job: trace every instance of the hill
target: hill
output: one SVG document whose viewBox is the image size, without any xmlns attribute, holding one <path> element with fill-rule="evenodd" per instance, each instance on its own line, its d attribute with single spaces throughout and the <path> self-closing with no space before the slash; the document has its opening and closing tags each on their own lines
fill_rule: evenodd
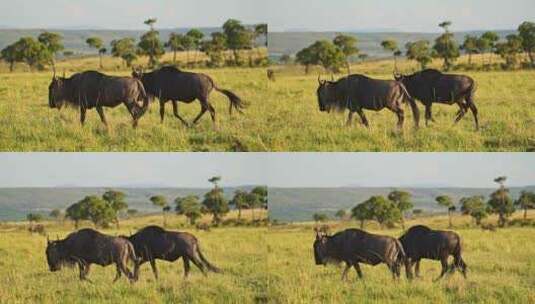
<svg viewBox="0 0 535 304">
<path fill-rule="evenodd" d="M 28 212 L 41 212 L 47 214 L 54 208 L 63 209 L 87 195 L 100 195 L 110 188 L 85 188 L 68 187 L 64 188 L 0 188 L 0 221 L 15 220 L 23 220 Z M 163 195 L 167 198 L 171 205 L 176 197 L 190 195 L 197 195 L 201 197 L 210 189 L 207 188 L 112 188 L 126 193 L 126 200 L 130 208 L 136 209 L 141 212 L 150 212 L 159 211 L 159 209 L 153 207 L 149 200 L 152 195 Z M 225 187 L 224 192 L 227 199 L 232 198 L 234 191 L 238 189 L 249 191 L 254 186 L 240 186 L 238 187 Z"/>
<path fill-rule="evenodd" d="M 350 209 L 374 195 L 386 195 L 395 188 L 387 187 L 382 188 L 362 187 L 318 188 L 275 188 L 269 187 L 269 208 L 270 218 L 285 222 L 311 221 L 313 213 L 325 213 L 332 217 L 339 209 Z M 462 197 L 478 195 L 482 195 L 486 197 L 496 189 L 490 188 L 402 188 L 412 194 L 415 209 L 421 209 L 429 213 L 435 213 L 444 212 L 444 208 L 440 208 L 435 201 L 435 197 L 439 195 L 450 195 L 456 203 Z M 528 190 L 535 191 L 535 185 L 523 188 L 518 187 L 510 188 L 512 197 L 516 198 L 522 190 Z"/>
<path fill-rule="evenodd" d="M 437 33 L 386 32 L 385 32 L 344 32 L 343 34 L 354 36 L 358 38 L 358 47 L 361 53 L 366 53 L 372 58 L 381 58 L 393 56 L 392 54 L 383 50 L 380 44 L 384 39 L 393 39 L 397 41 L 399 46 L 403 49 L 405 45 L 408 41 L 427 40 L 432 41 L 441 34 Z M 318 40 L 325 39 L 332 40 L 339 32 L 297 32 L 270 32 L 268 36 L 269 46 L 269 52 L 271 57 L 276 58 L 284 54 L 294 54 L 303 48 Z M 454 33 L 456 41 L 461 44 L 466 35 L 481 35 L 484 31 L 468 31 L 466 32 L 458 32 Z M 514 30 L 496 31 L 501 38 L 514 32 Z"/>
</svg>

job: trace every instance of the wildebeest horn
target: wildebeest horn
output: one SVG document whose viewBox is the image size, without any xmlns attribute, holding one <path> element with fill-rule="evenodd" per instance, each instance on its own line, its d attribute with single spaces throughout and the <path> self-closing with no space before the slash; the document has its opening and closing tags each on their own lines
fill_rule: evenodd
<svg viewBox="0 0 535 304">
<path fill-rule="evenodd" d="M 47 236 L 47 244 L 50 244 L 50 241 L 48 233 Z"/>
<path fill-rule="evenodd" d="M 322 82 L 320 77 L 322 76 L 319 74 L 318 75 L 318 82 L 321 86 Z"/>
</svg>

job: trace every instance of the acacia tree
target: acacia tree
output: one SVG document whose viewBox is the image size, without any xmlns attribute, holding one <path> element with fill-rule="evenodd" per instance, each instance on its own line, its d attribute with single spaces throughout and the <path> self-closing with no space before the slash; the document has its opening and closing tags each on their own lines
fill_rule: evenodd
<svg viewBox="0 0 535 304">
<path fill-rule="evenodd" d="M 213 223 L 217 225 L 221 222 L 223 216 L 229 212 L 229 207 L 228 202 L 225 198 L 223 194 L 223 189 L 219 188 L 218 184 L 221 179 L 221 176 L 213 176 L 208 181 L 214 185 L 214 188 L 205 194 L 202 204 L 207 212 L 212 214 L 213 218 Z"/>
<path fill-rule="evenodd" d="M 254 41 L 256 41 L 259 37 L 263 36 L 264 42 L 263 46 L 267 49 L 268 45 L 268 24 L 266 23 L 262 23 L 260 24 L 256 24 L 254 28 Z M 257 47 L 258 49 L 258 59 L 259 61 L 263 59 L 261 50 Z"/>
<path fill-rule="evenodd" d="M 397 64 L 397 57 L 401 55 L 401 51 L 400 51 L 396 40 L 390 39 L 388 39 L 381 42 L 381 45 L 385 51 L 388 51 L 392 53 L 394 57 L 394 70 L 397 71 L 398 71 Z"/>
<path fill-rule="evenodd" d="M 239 50 L 244 49 L 251 49 L 254 35 L 254 32 L 248 29 L 239 21 L 235 19 L 228 19 L 223 25 L 223 30 L 227 40 L 227 44 L 228 48 L 232 50 L 234 55 L 234 63 L 239 66 Z"/>
<path fill-rule="evenodd" d="M 506 176 L 501 176 L 494 179 L 494 183 L 495 182 L 499 184 L 499 188 L 494 192 L 490 195 L 490 199 L 487 203 L 491 212 L 499 215 L 498 225 L 501 227 L 505 226 L 508 217 L 515 211 L 513 202 L 509 195 L 509 189 L 505 187 Z"/>
<path fill-rule="evenodd" d="M 516 200 L 514 204 L 518 207 L 524 210 L 523 216 L 525 222 L 527 219 L 527 213 L 528 209 L 535 209 L 535 193 L 531 191 L 522 191 L 520 197 Z"/>
<path fill-rule="evenodd" d="M 451 197 L 447 195 L 440 195 L 435 198 L 436 201 L 439 205 L 448 209 L 448 213 L 449 225 L 450 228 L 453 227 L 452 222 L 452 212 L 455 211 L 455 207 L 453 203 L 453 201 Z"/>
<path fill-rule="evenodd" d="M 358 54 L 359 50 L 356 45 L 357 45 L 357 38 L 353 36 L 341 34 L 338 34 L 333 40 L 333 44 L 340 50 L 344 57 L 348 73 L 350 75 L 350 65 L 349 58 L 354 55 Z"/>
<path fill-rule="evenodd" d="M 49 214 L 49 216 L 59 222 L 60 222 L 63 214 L 62 213 L 60 209 L 53 209 Z"/>
<path fill-rule="evenodd" d="M 204 37 L 204 35 L 200 30 L 196 29 L 192 29 L 187 32 L 185 36 L 188 37 L 191 42 L 191 47 L 195 50 L 193 63 L 196 64 L 197 62 L 197 54 L 200 50 L 201 49 L 202 41 Z"/>
<path fill-rule="evenodd" d="M 344 220 L 346 218 L 347 214 L 347 210 L 343 209 L 338 210 L 335 214 L 335 218 L 336 217 L 340 220 Z"/>
<path fill-rule="evenodd" d="M 138 50 L 141 55 L 145 55 L 149 57 L 149 66 L 152 67 L 156 66 L 160 57 L 165 53 L 164 47 L 159 37 L 159 32 L 154 29 L 154 25 L 158 19 L 155 18 L 150 18 L 143 23 L 149 26 L 150 30 L 142 35 L 138 44 Z"/>
<path fill-rule="evenodd" d="M 102 55 L 105 54 L 106 50 L 103 46 L 103 42 L 101 38 L 97 37 L 90 37 L 86 39 L 86 44 L 91 48 L 93 48 L 97 50 L 99 55 L 99 66 L 101 70 L 103 67 L 102 59 Z"/>
<path fill-rule="evenodd" d="M 472 66 L 472 55 L 478 52 L 477 42 L 478 38 L 476 36 L 470 35 L 466 35 L 463 44 L 461 45 L 461 49 L 465 51 L 466 54 L 468 54 L 468 64 Z"/>
<path fill-rule="evenodd" d="M 394 203 L 396 207 L 400 212 L 400 220 L 402 228 L 403 229 L 405 229 L 405 215 L 409 210 L 413 208 L 413 204 L 411 200 L 412 199 L 412 195 L 408 192 L 399 190 L 394 190 L 388 194 L 388 199 Z"/>
<path fill-rule="evenodd" d="M 261 208 L 266 209 L 268 208 L 268 190 L 267 186 L 255 186 L 251 191 L 251 193 L 253 193 L 257 195 L 259 199 Z"/>
<path fill-rule="evenodd" d="M 121 38 L 123 39 L 115 40 L 111 41 L 111 48 L 112 46 L 111 52 L 112 56 L 121 58 L 127 67 L 131 67 L 132 63 L 137 57 L 135 47 L 135 38 Z"/>
<path fill-rule="evenodd" d="M 352 208 L 351 213 L 351 217 L 355 219 L 360 222 L 360 228 L 364 230 L 365 221 L 368 220 L 372 220 L 373 218 L 373 207 L 370 201 L 368 200 L 364 202 L 363 202 Z"/>
<path fill-rule="evenodd" d="M 435 43 L 433 47 L 436 55 L 444 60 L 443 67 L 447 71 L 450 69 L 454 61 L 460 56 L 459 47 L 455 41 L 453 34 L 449 31 L 449 27 L 452 23 L 448 21 L 446 21 L 439 24 L 440 27 L 444 29 L 445 32 L 442 35 L 435 39 Z"/>
<path fill-rule="evenodd" d="M 461 198 L 460 202 L 461 208 L 461 212 L 466 215 L 470 215 L 475 221 L 476 225 L 481 225 L 481 220 L 487 217 L 488 215 L 487 207 L 485 206 L 484 197 L 482 196 L 473 196 L 469 197 Z"/>
<path fill-rule="evenodd" d="M 432 61 L 432 52 L 430 48 L 430 43 L 426 40 L 421 40 L 414 42 L 408 42 L 405 47 L 406 47 L 406 55 L 409 60 L 414 60 L 419 63 L 422 70 L 426 68 L 428 64 Z"/>
<path fill-rule="evenodd" d="M 176 205 L 175 210 L 177 214 L 186 216 L 189 219 L 190 225 L 195 225 L 195 222 L 202 216 L 201 210 L 201 206 L 199 201 L 199 197 L 195 195 L 189 195 L 185 197 L 178 197 L 174 200 Z"/>
<path fill-rule="evenodd" d="M 496 43 L 498 42 L 499 38 L 498 34 L 496 32 L 490 31 L 486 31 L 481 37 L 482 39 L 488 42 L 488 44 L 487 48 L 489 52 L 489 64 L 492 64 L 492 55 L 496 47 Z"/>
<path fill-rule="evenodd" d="M 168 48 L 173 52 L 173 63 L 176 63 L 176 55 L 177 51 L 182 51 L 184 50 L 183 41 L 183 35 L 178 33 L 171 33 L 169 36 L 167 43 L 164 45 Z"/>
<path fill-rule="evenodd" d="M 522 40 L 522 46 L 523 50 L 527 53 L 533 68 L 535 65 L 535 55 L 534 57 L 535 49 L 535 22 L 523 22 L 518 28 L 519 35 Z"/>
<path fill-rule="evenodd" d="M 75 229 L 78 229 L 79 225 L 79 222 L 85 218 L 85 213 L 84 207 L 81 203 L 80 201 L 69 206 L 66 210 L 66 218 L 68 218 L 72 220 L 74 224 Z"/>
<path fill-rule="evenodd" d="M 312 219 L 317 223 L 321 222 L 325 222 L 328 221 L 328 216 L 326 214 L 322 213 L 314 213 Z"/>
<path fill-rule="evenodd" d="M 311 48 L 310 47 L 306 47 L 296 53 L 296 62 L 304 66 L 305 68 L 305 74 L 309 74 L 310 66 L 316 63 L 316 58 L 315 58 Z"/>
<path fill-rule="evenodd" d="M 22 62 L 23 60 L 21 53 L 17 48 L 17 44 L 15 43 L 5 47 L 5 48 L 1 50 L 0 54 L 0 58 L 6 62 L 9 63 L 9 68 L 10 72 L 13 72 L 15 63 L 18 62 Z"/>
<path fill-rule="evenodd" d="M 58 52 L 62 51 L 64 48 L 62 41 L 63 37 L 59 34 L 46 31 L 41 33 L 38 37 L 38 41 L 43 45 L 47 53 L 48 51 L 48 56 L 46 56 L 50 61 L 50 62 L 55 72 L 55 58 Z"/>
<path fill-rule="evenodd" d="M 204 52 L 211 58 L 209 64 L 215 67 L 224 65 L 224 58 L 223 53 L 226 49 L 227 42 L 226 37 L 223 33 L 217 32 L 213 32 L 215 33 L 211 33 L 211 39 L 203 41 L 201 49 Z"/>
<path fill-rule="evenodd" d="M 167 222 L 166 215 L 166 210 L 168 211 L 169 206 L 168 205 L 166 197 L 165 197 L 161 195 L 157 195 L 150 197 L 150 200 L 154 206 L 158 207 L 162 209 L 163 222 L 163 226 L 166 227 Z"/>
<path fill-rule="evenodd" d="M 497 43 L 495 46 L 495 50 L 497 54 L 505 60 L 505 68 L 514 68 L 518 63 L 518 54 L 522 52 L 522 40 L 519 36 L 514 34 L 511 34 L 506 36 L 506 42 Z"/>
<path fill-rule="evenodd" d="M 229 205 L 234 205 L 237 210 L 238 208 L 238 220 L 241 220 L 242 210 L 242 209 L 246 209 L 249 208 L 249 203 L 247 199 L 247 192 L 246 192 L 242 190 L 236 190 L 232 199 L 229 203 L 231 204 Z"/>
<path fill-rule="evenodd" d="M 42 216 L 41 214 L 33 213 L 28 213 L 26 217 L 29 223 L 29 225 L 30 231 L 33 227 L 33 223 L 37 223 L 42 220 Z"/>
<path fill-rule="evenodd" d="M 119 214 L 124 211 L 128 209 L 128 205 L 125 200 L 126 194 L 120 191 L 111 190 L 107 190 L 102 196 L 102 199 L 107 202 L 114 211 L 115 215 L 114 221 L 115 221 L 117 229 L 121 228 L 120 227 L 119 220 Z"/>
<path fill-rule="evenodd" d="M 41 43 L 32 37 L 21 37 L 15 44 L 14 48 L 17 53 L 18 51 L 18 57 L 30 67 L 30 70 L 37 68 L 42 69 L 43 65 L 50 61 L 50 57 L 51 53 L 47 51 L 46 47 Z"/>
</svg>

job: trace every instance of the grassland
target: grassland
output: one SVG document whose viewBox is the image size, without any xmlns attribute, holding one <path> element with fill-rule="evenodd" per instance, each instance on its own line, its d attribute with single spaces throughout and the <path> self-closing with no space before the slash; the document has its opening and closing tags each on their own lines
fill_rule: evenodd
<svg viewBox="0 0 535 304">
<path fill-rule="evenodd" d="M 347 283 L 340 280 L 342 268 L 332 265 L 325 267 L 315 265 L 312 248 L 315 235 L 312 230 L 313 223 L 305 223 L 271 227 L 268 236 L 268 246 L 269 298 L 274 303 L 533 303 L 535 299 L 535 264 L 533 260 L 535 249 L 532 240 L 535 233 L 535 228 L 511 228 L 490 232 L 470 227 L 468 218 L 455 218 L 455 230 L 463 237 L 465 248 L 463 256 L 470 269 L 466 281 L 458 272 L 438 282 L 432 282 L 440 274 L 440 262 L 426 260 L 421 262 L 421 278 L 410 282 L 404 277 L 397 281 L 393 281 L 390 273 L 385 265 L 371 266 L 361 266 L 364 274 L 364 280 L 358 279 L 354 270 L 351 271 Z M 424 223 L 436 228 L 447 228 L 447 220 L 444 216 L 409 221 L 408 225 Z M 376 225 L 369 225 L 366 229 L 373 232 L 397 237 L 401 236 L 401 229 L 380 230 Z M 357 223 L 331 223 L 333 232 L 349 227 L 358 227 Z"/>
<path fill-rule="evenodd" d="M 264 239 L 268 228 L 262 227 L 235 227 L 213 228 L 210 232 L 186 228 L 181 228 L 185 223 L 185 218 L 171 215 L 168 219 L 168 228 L 192 232 L 200 239 L 203 252 L 208 259 L 223 270 L 224 274 L 215 274 L 211 273 L 205 278 L 198 269 L 193 267 L 189 279 L 184 279 L 182 261 L 171 263 L 160 261 L 158 264 L 160 279 L 156 282 L 148 265 L 141 267 L 140 280 L 134 284 L 130 284 L 125 278 L 112 285 L 115 272 L 113 265 L 105 268 L 93 266 L 89 277 L 94 283 L 79 282 L 77 269 L 64 269 L 56 273 L 49 272 L 45 256 L 46 238 L 37 234 L 31 235 L 26 231 L 27 224 L 4 224 L 0 229 L 0 303 L 185 303 L 244 303 L 265 302 L 267 287 L 267 260 Z M 127 234 L 148 224 L 161 224 L 162 216 L 146 216 L 123 221 L 119 230 L 107 229 L 102 231 L 112 235 Z M 60 224 L 48 222 L 44 225 L 52 238 L 63 237 L 74 229 L 70 223 Z M 244 216 L 249 217 L 251 212 L 245 211 Z M 261 214 L 266 214 L 256 211 L 256 218 Z"/>
<path fill-rule="evenodd" d="M 300 66 L 275 67 L 277 80 L 267 83 L 264 68 L 195 69 L 212 76 L 220 87 L 231 89 L 248 102 L 249 106 L 244 115 L 228 116 L 228 99 L 215 91 L 211 98 L 217 112 L 217 128 L 214 128 L 207 114 L 195 128 L 185 128 L 173 115 L 169 103 L 165 122 L 160 124 L 157 104 L 152 104 L 136 130 L 132 129 L 130 118 L 124 106 L 105 110 L 110 124 L 108 130 L 101 124 L 95 111 L 89 111 L 85 127 L 80 126 L 78 109 L 64 109 L 60 112 L 48 108 L 48 86 L 51 72 L 31 73 L 0 73 L 0 151 L 7 151 L 535 151 L 535 71 L 513 71 L 465 72 L 478 82 L 476 102 L 480 112 L 480 131 L 475 131 L 472 117 L 469 112 L 457 126 L 453 122 L 457 107 L 437 104 L 433 109 L 436 123 L 413 131 L 410 110 L 406 107 L 406 123 L 402 133 L 395 129 L 396 116 L 387 110 L 378 113 L 367 112 L 371 127 L 367 130 L 356 119 L 353 126 L 345 127 L 346 115 L 319 113 L 315 93 L 319 69 L 314 69 L 306 76 Z M 393 65 L 391 60 L 358 63 L 352 66 L 352 72 L 367 74 L 374 77 L 390 79 Z M 65 69 L 68 75 L 76 71 L 98 67 L 98 58 L 91 57 L 57 63 L 59 71 Z M 128 75 L 117 59 L 106 58 L 104 64 L 109 74 Z M 179 103 L 179 112 L 190 120 L 194 118 L 200 108 L 198 103 L 188 105 Z M 401 61 L 400 69 L 407 72 L 416 68 L 416 63 Z"/>
</svg>

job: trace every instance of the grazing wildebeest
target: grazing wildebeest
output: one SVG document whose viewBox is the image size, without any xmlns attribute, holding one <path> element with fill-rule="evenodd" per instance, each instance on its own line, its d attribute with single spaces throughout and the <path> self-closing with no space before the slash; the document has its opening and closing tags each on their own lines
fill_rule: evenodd
<svg viewBox="0 0 535 304">
<path fill-rule="evenodd" d="M 99 72 L 93 71 L 88 71 L 75 74 L 69 78 L 53 76 L 52 80 L 49 86 L 49 107 L 54 108 L 61 109 L 65 102 L 69 104 L 80 108 L 80 121 L 82 125 L 85 123 L 86 110 L 96 108 L 102 122 L 107 125 L 103 107 L 115 107 L 124 103 L 133 119 L 133 126 L 136 127 L 138 119 L 143 115 L 149 104 L 149 99 L 141 82 L 137 79 L 129 77 L 122 77 L 108 76 Z M 137 102 L 143 100 L 143 105 L 141 108 Z"/>
<path fill-rule="evenodd" d="M 138 259 L 134 272 L 136 278 L 139 271 L 139 267 L 146 262 L 150 262 L 155 278 L 158 279 L 158 272 L 156 266 L 156 259 L 173 262 L 182 257 L 184 264 L 184 276 L 187 277 L 190 270 L 190 261 L 199 268 L 204 275 L 206 275 L 206 270 L 218 273 L 222 271 L 210 263 L 203 255 L 200 249 L 199 242 L 195 236 L 186 232 L 180 232 L 168 231 L 158 226 L 147 226 L 128 238 L 133 245 Z"/>
<path fill-rule="evenodd" d="M 137 260 L 133 245 L 126 239 L 119 237 L 108 236 L 92 229 L 82 229 L 68 235 L 65 239 L 53 241 L 47 240 L 46 256 L 50 271 L 54 272 L 60 270 L 63 265 L 71 266 L 77 264 L 80 272 L 79 276 L 80 280 L 88 280 L 87 276 L 90 270 L 91 264 L 96 264 L 102 266 L 107 266 L 115 262 L 117 273 L 114 282 L 120 278 L 121 274 L 125 274 L 132 283 L 137 279 L 128 268 L 127 264 L 130 259 L 135 264 Z"/>
<path fill-rule="evenodd" d="M 431 108 L 433 103 L 441 103 L 451 105 L 456 103 L 460 107 L 456 115 L 455 123 L 462 119 L 466 112 L 470 109 L 474 117 L 476 129 L 479 129 L 478 118 L 478 111 L 474 102 L 474 95 L 476 88 L 475 82 L 471 77 L 463 75 L 445 74 L 437 70 L 431 69 L 427 69 L 410 75 L 394 74 L 395 79 L 403 83 L 412 97 L 421 101 L 425 107 L 425 117 L 427 126 L 429 120 L 433 121 Z"/>
<path fill-rule="evenodd" d="M 401 104 L 407 99 L 412 109 L 415 127 L 418 127 L 419 121 L 419 110 L 414 100 L 407 91 L 402 83 L 390 80 L 383 80 L 373 79 L 363 75 L 358 74 L 354 74 L 341 78 L 336 81 L 328 81 L 322 80 L 318 77 L 319 86 L 317 90 L 317 95 L 320 111 L 325 111 L 329 112 L 333 109 L 339 111 L 349 110 L 349 114 L 347 124 L 350 126 L 354 112 L 358 113 L 364 125 L 368 128 L 369 124 L 362 109 L 378 111 L 386 108 L 394 112 L 398 118 L 398 128 L 402 127 L 404 119 L 404 112 Z"/>
<path fill-rule="evenodd" d="M 450 231 L 433 230 L 426 226 L 418 225 L 410 228 L 399 239 L 405 251 L 408 260 L 407 267 L 407 272 L 412 272 L 412 267 L 415 263 L 415 275 L 419 277 L 420 260 L 424 259 L 441 260 L 442 271 L 438 279 L 442 278 L 448 270 L 448 256 L 453 256 L 454 260 L 449 271 L 453 271 L 456 269 L 460 270 L 464 277 L 466 277 L 467 266 L 461 257 L 462 249 L 461 238 L 457 233 Z"/>
<path fill-rule="evenodd" d="M 209 76 L 204 74 L 182 71 L 172 66 L 166 66 L 151 72 L 145 73 L 141 71 L 133 71 L 132 76 L 141 80 L 148 94 L 152 97 L 158 97 L 160 104 L 160 112 L 161 122 L 163 123 L 165 112 L 165 103 L 170 100 L 173 105 L 173 113 L 184 125 L 189 126 L 189 123 L 178 114 L 178 102 L 190 103 L 198 99 L 201 105 L 201 110 L 192 123 L 196 124 L 206 111 L 210 112 L 213 123 L 215 124 L 215 110 L 209 101 L 209 95 L 213 89 L 227 96 L 230 102 L 229 107 L 229 113 L 232 114 L 232 110 L 236 109 L 239 113 L 245 106 L 244 102 L 235 94 L 228 90 L 219 88 Z"/>
<path fill-rule="evenodd" d="M 359 229 L 347 229 L 330 236 L 316 229 L 316 239 L 313 246 L 314 254 L 316 265 L 325 265 L 330 262 L 345 262 L 346 266 L 342 275 L 342 280 L 347 279 L 347 274 L 350 268 L 354 267 L 359 277 L 363 278 L 359 263 L 369 264 L 374 266 L 380 263 L 385 263 L 391 271 L 394 278 L 400 278 L 400 270 L 402 263 L 406 263 L 406 257 L 401 243 L 396 239 L 392 237 L 372 234 Z M 408 272 L 406 277 L 411 278 Z"/>
</svg>

